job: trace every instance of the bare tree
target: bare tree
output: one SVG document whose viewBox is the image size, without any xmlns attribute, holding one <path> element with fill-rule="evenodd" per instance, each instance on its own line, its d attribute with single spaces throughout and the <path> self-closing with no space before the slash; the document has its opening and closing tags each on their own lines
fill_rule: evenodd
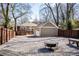
<svg viewBox="0 0 79 59">
<path fill-rule="evenodd" d="M 44 4 L 48 7 L 46 8 L 49 8 L 51 13 L 52 13 L 53 18 L 57 26 L 59 25 L 59 9 L 60 3 L 55 3 L 56 13 L 55 11 L 56 15 L 55 17 L 53 6 L 52 8 L 51 4 L 47 3 Z"/>
<path fill-rule="evenodd" d="M 46 22 L 52 19 L 50 10 L 48 8 L 44 7 L 45 8 L 41 8 L 40 12 L 39 10 L 40 16 L 40 18 L 42 22 Z"/>
<path fill-rule="evenodd" d="M 2 8 L 1 12 L 2 10 L 3 19 L 5 20 L 3 24 L 6 29 L 10 21 L 9 17 L 8 13 L 9 15 L 9 8 L 10 4 L 9 3 L 5 4 L 1 3 L 1 10 Z M 6 8 L 3 7 L 6 6 Z"/>
<path fill-rule="evenodd" d="M 69 22 L 69 20 L 74 19 L 74 7 L 75 3 L 64 3 L 66 4 L 57 3 L 53 4 L 53 5 L 49 3 L 45 3 L 45 5 L 44 9 L 46 10 L 50 10 L 49 13 L 53 14 L 51 15 L 53 18 L 53 19 L 57 26 L 61 23 L 59 22 L 62 21 L 64 22 L 66 19 L 66 22 Z M 43 15 L 46 16 L 44 15 L 45 13 L 47 16 L 45 18 L 49 15 L 46 14 L 46 11 Z M 62 6 L 63 6 L 63 7 L 62 8 Z"/>
<path fill-rule="evenodd" d="M 67 7 L 66 16 L 67 28 L 68 29 L 72 29 L 71 19 L 72 20 L 74 16 L 73 10 L 74 12 L 73 8 L 75 4 L 71 3 L 67 3 Z"/>
<path fill-rule="evenodd" d="M 26 15 L 30 13 L 30 8 L 32 7 L 29 5 L 28 4 L 12 4 L 11 7 L 12 8 L 12 16 L 13 16 L 15 23 L 15 31 L 16 31 L 16 24 L 17 24 L 17 19 L 20 18 L 23 16 Z M 18 15 L 16 15 L 18 13 Z M 27 18 L 29 18 L 26 16 Z M 24 19 L 27 20 L 27 19 Z M 18 12 L 16 13 L 16 12 Z"/>
<path fill-rule="evenodd" d="M 5 4 L 1 3 L 1 9 L 4 21 L 3 25 L 5 29 L 6 28 L 9 28 L 8 27 L 10 21 L 9 16 L 9 10 L 10 4 L 9 3 Z M 7 38 L 7 29 L 6 29 L 6 41 L 8 41 Z M 6 6 L 6 7 L 5 8 L 5 6 Z"/>
<path fill-rule="evenodd" d="M 63 11 L 61 3 L 60 5 L 60 10 L 61 14 L 60 12 L 61 17 L 60 15 L 61 18 L 60 18 L 64 23 L 64 21 L 66 17 L 64 12 Z"/>
</svg>

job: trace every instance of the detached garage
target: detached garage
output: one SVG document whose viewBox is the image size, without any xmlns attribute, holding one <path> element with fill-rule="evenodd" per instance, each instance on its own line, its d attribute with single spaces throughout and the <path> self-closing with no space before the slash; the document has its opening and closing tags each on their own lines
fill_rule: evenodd
<svg viewBox="0 0 79 59">
<path fill-rule="evenodd" d="M 49 21 L 45 23 L 39 27 L 40 35 L 41 36 L 43 37 L 47 37 L 58 36 L 58 28 L 55 24 L 50 21 Z"/>
</svg>

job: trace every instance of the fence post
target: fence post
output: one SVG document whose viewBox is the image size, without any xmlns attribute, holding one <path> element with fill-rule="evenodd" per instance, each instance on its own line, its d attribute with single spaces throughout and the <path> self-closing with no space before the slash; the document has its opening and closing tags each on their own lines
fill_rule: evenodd
<svg viewBox="0 0 79 59">
<path fill-rule="evenodd" d="M 2 38 L 3 34 L 3 28 L 1 28 L 1 39 L 0 44 L 3 44 L 3 36 Z"/>
<path fill-rule="evenodd" d="M 9 41 L 10 39 L 10 29 L 9 31 Z"/>
<path fill-rule="evenodd" d="M 72 36 L 73 29 L 71 32 L 71 38 Z"/>
<path fill-rule="evenodd" d="M 3 28 L 3 32 L 2 36 L 3 40 L 3 44 L 4 42 L 5 44 L 6 36 L 5 30 L 6 32 L 5 28 Z"/>
<path fill-rule="evenodd" d="M 8 37 L 7 31 L 7 27 L 6 30 L 6 43 L 7 41 L 7 35 Z"/>
<path fill-rule="evenodd" d="M 7 36 L 8 34 L 7 38 L 7 42 L 9 39 L 9 29 L 7 29 Z"/>
<path fill-rule="evenodd" d="M 79 30 L 77 30 L 77 38 L 79 38 Z"/>
<path fill-rule="evenodd" d="M 64 30 L 62 30 L 62 36 L 64 36 Z"/>
</svg>

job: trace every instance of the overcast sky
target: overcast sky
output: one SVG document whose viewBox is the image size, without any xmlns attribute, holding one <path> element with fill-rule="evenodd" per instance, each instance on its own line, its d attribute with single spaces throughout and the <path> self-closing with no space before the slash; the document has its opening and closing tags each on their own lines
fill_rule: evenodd
<svg viewBox="0 0 79 59">
<path fill-rule="evenodd" d="M 38 3 L 33 3 L 31 4 L 32 8 L 33 9 L 31 9 L 33 13 L 31 17 L 32 17 L 32 20 L 36 19 L 35 18 L 39 19 L 39 15 L 40 5 L 42 4 Z"/>
</svg>

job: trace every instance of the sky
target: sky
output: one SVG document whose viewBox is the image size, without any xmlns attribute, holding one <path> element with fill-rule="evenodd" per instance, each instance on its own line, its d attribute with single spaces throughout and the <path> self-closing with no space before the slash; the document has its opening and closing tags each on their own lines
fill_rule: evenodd
<svg viewBox="0 0 79 59">
<path fill-rule="evenodd" d="M 33 18 L 29 21 L 33 21 L 36 17 L 38 21 L 39 20 L 41 19 L 39 19 L 40 15 L 39 17 L 39 12 L 41 8 L 41 5 L 44 3 L 32 3 L 30 4 L 32 8 L 33 9 L 31 9 L 33 13 L 31 17 Z M 50 5 L 54 6 L 54 2 L 53 4 Z"/>
<path fill-rule="evenodd" d="M 31 21 L 33 21 L 36 17 L 39 21 L 39 12 L 41 4 L 39 3 L 33 3 L 31 4 L 32 8 L 33 9 L 31 9 L 33 13 L 31 17 L 32 17 Z"/>
</svg>

